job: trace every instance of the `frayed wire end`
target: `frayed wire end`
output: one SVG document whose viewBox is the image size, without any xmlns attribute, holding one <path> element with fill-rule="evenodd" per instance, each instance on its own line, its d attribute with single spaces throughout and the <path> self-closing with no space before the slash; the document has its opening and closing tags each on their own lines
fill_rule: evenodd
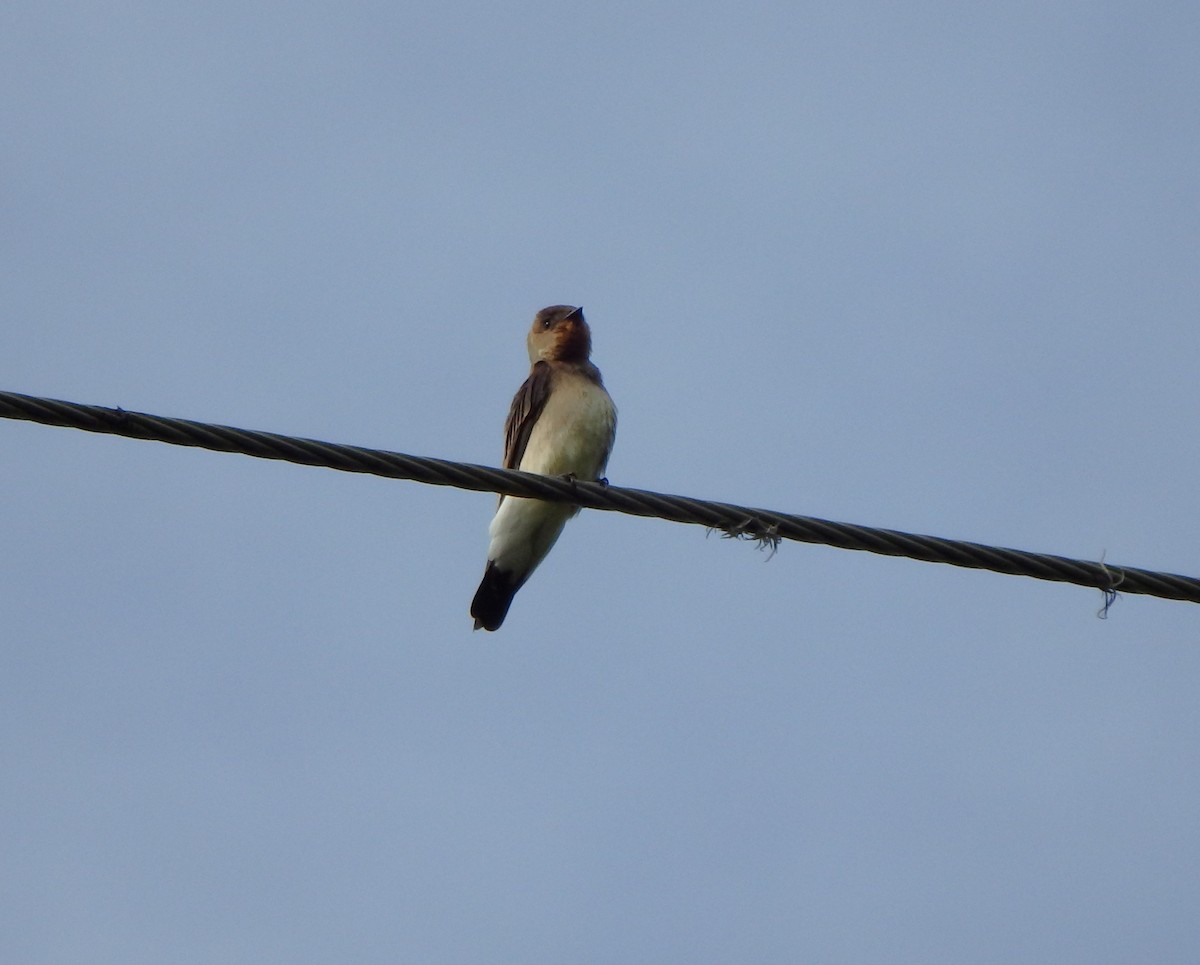
<svg viewBox="0 0 1200 965">
<path fill-rule="evenodd" d="M 706 530 L 706 535 L 716 531 L 721 532 L 721 538 L 755 542 L 759 550 L 770 550 L 765 561 L 769 561 L 776 554 L 783 539 L 778 534 L 778 527 L 775 523 L 765 527 L 749 517 L 737 523 L 726 527 L 711 527 Z"/>
<path fill-rule="evenodd" d="M 1107 567 L 1104 561 L 1104 553 L 1098 563 L 1106 578 L 1106 584 L 1100 588 L 1102 592 L 1104 601 L 1103 605 L 1097 613 L 1098 619 L 1107 619 L 1110 610 L 1120 596 L 1117 589 L 1125 579 L 1124 574 L 1119 569 L 1115 573 Z"/>
</svg>

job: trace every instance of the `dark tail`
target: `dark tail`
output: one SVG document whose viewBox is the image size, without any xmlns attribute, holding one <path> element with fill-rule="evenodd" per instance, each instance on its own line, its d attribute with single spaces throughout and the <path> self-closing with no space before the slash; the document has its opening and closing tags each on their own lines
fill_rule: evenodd
<svg viewBox="0 0 1200 965">
<path fill-rule="evenodd" d="M 502 625 L 514 597 L 521 584 L 515 581 L 511 575 L 498 570 L 493 562 L 489 561 L 482 580 L 470 607 L 470 614 L 475 620 L 474 628 L 494 631 Z"/>
</svg>

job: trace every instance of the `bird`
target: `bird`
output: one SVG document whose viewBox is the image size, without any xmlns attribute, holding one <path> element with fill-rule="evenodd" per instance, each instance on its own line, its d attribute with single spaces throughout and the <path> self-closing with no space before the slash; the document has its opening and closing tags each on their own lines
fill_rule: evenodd
<svg viewBox="0 0 1200 965">
<path fill-rule="evenodd" d="M 615 438 L 617 413 L 596 366 L 590 361 L 591 334 L 581 306 L 555 305 L 538 310 L 526 340 L 531 372 L 514 397 L 504 427 L 504 468 L 595 482 L 603 477 Z M 554 546 L 568 520 L 579 512 L 579 506 L 503 495 L 489 529 L 490 539 L 484 575 L 469 609 L 476 629 L 494 631 L 502 625 L 515 595 Z"/>
</svg>

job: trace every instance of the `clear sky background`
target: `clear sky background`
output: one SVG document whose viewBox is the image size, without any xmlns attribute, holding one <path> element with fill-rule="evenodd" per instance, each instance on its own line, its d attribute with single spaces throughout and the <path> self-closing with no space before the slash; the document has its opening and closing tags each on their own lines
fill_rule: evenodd
<svg viewBox="0 0 1200 965">
<path fill-rule="evenodd" d="M 537 308 L 563 302 L 586 306 L 599 367 L 621 412 L 612 483 L 1199 576 L 1200 19 L 1195 2 L 837 3 L 7 3 L 0 14 L 0 389 L 496 465 L 508 402 L 528 371 L 523 337 Z M 467 607 L 481 573 L 494 497 L 0 420 L 0 959 L 10 963 L 407 962 L 1196 962 L 1200 949 L 1200 607 L 1127 595 L 1100 621 L 1101 594 L 1087 589 L 790 543 L 774 557 L 694 528 L 597 512 L 576 518 L 496 634 L 472 633 Z"/>
</svg>

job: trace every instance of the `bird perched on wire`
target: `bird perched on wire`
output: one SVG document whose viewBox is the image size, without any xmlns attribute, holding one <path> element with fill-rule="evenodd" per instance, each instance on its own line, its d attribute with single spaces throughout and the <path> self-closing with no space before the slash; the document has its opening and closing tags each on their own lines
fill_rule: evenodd
<svg viewBox="0 0 1200 965">
<path fill-rule="evenodd" d="M 601 374 L 590 360 L 591 336 L 581 308 L 557 304 L 538 311 L 526 340 L 532 370 L 514 398 L 505 425 L 504 468 L 595 482 L 603 475 L 615 439 L 616 409 L 602 383 Z M 553 547 L 567 521 L 579 511 L 578 506 L 503 495 L 490 527 L 490 542 L 485 573 L 469 609 L 476 629 L 494 631 L 502 625 L 514 596 Z"/>
</svg>

